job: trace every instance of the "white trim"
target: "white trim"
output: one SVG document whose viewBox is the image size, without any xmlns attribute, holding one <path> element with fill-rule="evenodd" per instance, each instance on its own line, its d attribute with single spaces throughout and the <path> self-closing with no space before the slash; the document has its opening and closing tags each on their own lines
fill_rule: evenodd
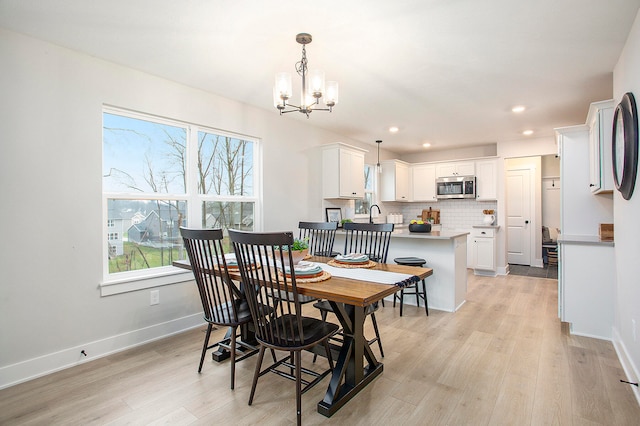
<svg viewBox="0 0 640 426">
<path fill-rule="evenodd" d="M 118 280 L 106 281 L 100 284 L 101 296 L 107 296 L 145 289 L 191 281 L 194 279 L 192 272 L 175 267 L 169 266 L 162 268 L 167 272 L 162 272 L 152 275 L 133 277 L 129 277 Z"/>
<path fill-rule="evenodd" d="M 629 354 L 623 341 L 616 327 L 612 327 L 612 342 L 615 350 L 626 376 L 626 380 L 634 383 L 638 383 L 640 376 L 640 371 L 637 366 L 633 363 L 633 359 Z M 639 405 L 640 405 L 640 389 L 636 386 L 629 385 L 633 392 Z"/>
<path fill-rule="evenodd" d="M 135 347 L 198 327 L 204 324 L 201 313 L 198 313 L 151 326 L 72 347 L 0 368 L 0 389 L 2 389 L 68 368 Z M 194 369 L 197 362 L 197 354 L 194 354 Z M 83 349 L 88 356 L 80 354 Z"/>
</svg>

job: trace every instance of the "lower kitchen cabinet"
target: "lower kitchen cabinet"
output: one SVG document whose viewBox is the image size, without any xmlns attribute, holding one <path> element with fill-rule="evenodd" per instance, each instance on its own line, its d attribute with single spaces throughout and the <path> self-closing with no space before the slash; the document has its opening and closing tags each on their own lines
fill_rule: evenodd
<svg viewBox="0 0 640 426">
<path fill-rule="evenodd" d="M 496 248 L 495 235 L 498 227 L 490 226 L 479 226 L 473 228 L 471 233 L 472 253 L 472 263 L 475 275 L 483 275 L 496 276 Z"/>
<path fill-rule="evenodd" d="M 614 317 L 615 263 L 614 243 L 610 241 L 600 241 L 598 237 L 564 235 L 558 238 L 559 252 L 559 276 L 558 280 L 559 294 L 559 314 L 561 320 L 570 324 L 570 332 L 573 334 L 602 339 L 611 340 Z"/>
</svg>

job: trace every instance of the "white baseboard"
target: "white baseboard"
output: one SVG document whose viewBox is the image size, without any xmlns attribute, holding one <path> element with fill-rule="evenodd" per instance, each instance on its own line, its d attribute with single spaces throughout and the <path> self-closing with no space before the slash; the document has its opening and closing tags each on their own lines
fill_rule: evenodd
<svg viewBox="0 0 640 426">
<path fill-rule="evenodd" d="M 626 376 L 626 380 L 633 383 L 638 383 L 640 378 L 640 374 L 637 366 L 633 362 L 633 361 L 629 355 L 625 345 L 620 336 L 616 327 L 613 327 L 612 333 L 613 337 L 612 341 L 618 357 Z M 629 385 L 632 389 L 639 405 L 640 405 L 640 390 L 637 386 Z"/>
<path fill-rule="evenodd" d="M 2 389 L 93 360 L 175 334 L 203 325 L 204 323 L 201 312 L 199 313 L 136 330 L 69 348 L 0 368 L 0 389 Z M 85 350 L 86 356 L 80 352 Z"/>
<path fill-rule="evenodd" d="M 497 275 L 497 271 L 485 270 L 474 269 L 473 271 L 474 275 L 488 277 L 496 277 Z"/>
</svg>

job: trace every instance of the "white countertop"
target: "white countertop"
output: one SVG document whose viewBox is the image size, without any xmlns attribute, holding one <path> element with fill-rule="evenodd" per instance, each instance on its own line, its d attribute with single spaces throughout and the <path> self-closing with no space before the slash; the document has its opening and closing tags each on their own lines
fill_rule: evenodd
<svg viewBox="0 0 640 426">
<path fill-rule="evenodd" d="M 450 239 L 454 239 L 460 237 L 466 237 L 470 232 L 458 231 L 450 231 L 446 230 L 440 231 L 434 231 L 427 233 L 423 233 L 409 232 L 408 228 L 405 229 L 395 229 L 392 235 L 392 238 L 406 238 L 429 239 L 435 239 L 439 240 Z"/>
<path fill-rule="evenodd" d="M 480 228 L 497 229 L 495 230 L 499 229 L 500 226 L 498 225 L 486 225 L 482 224 L 484 225 L 473 225 L 473 228 Z"/>
<path fill-rule="evenodd" d="M 572 244 L 589 245 L 593 245 L 614 246 L 614 240 L 602 240 L 599 236 L 595 235 L 590 236 L 580 235 L 572 235 L 558 234 L 557 244 Z"/>
</svg>

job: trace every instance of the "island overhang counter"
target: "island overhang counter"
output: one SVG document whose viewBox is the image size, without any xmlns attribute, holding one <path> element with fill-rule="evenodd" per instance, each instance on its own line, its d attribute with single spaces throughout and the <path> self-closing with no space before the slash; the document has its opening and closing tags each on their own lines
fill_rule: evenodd
<svg viewBox="0 0 640 426">
<path fill-rule="evenodd" d="M 387 263 L 394 263 L 393 259 L 399 257 L 418 257 L 426 260 L 426 267 L 433 268 L 433 275 L 426 279 L 428 304 L 430 309 L 454 312 L 465 303 L 467 288 L 467 236 L 470 232 L 442 231 L 434 231 L 427 233 L 413 233 L 405 228 L 399 228 L 392 233 Z M 337 231 L 336 236 L 334 250 L 340 252 L 344 250 L 345 235 L 342 231 Z M 405 304 L 416 304 L 414 297 L 405 297 Z"/>
</svg>

